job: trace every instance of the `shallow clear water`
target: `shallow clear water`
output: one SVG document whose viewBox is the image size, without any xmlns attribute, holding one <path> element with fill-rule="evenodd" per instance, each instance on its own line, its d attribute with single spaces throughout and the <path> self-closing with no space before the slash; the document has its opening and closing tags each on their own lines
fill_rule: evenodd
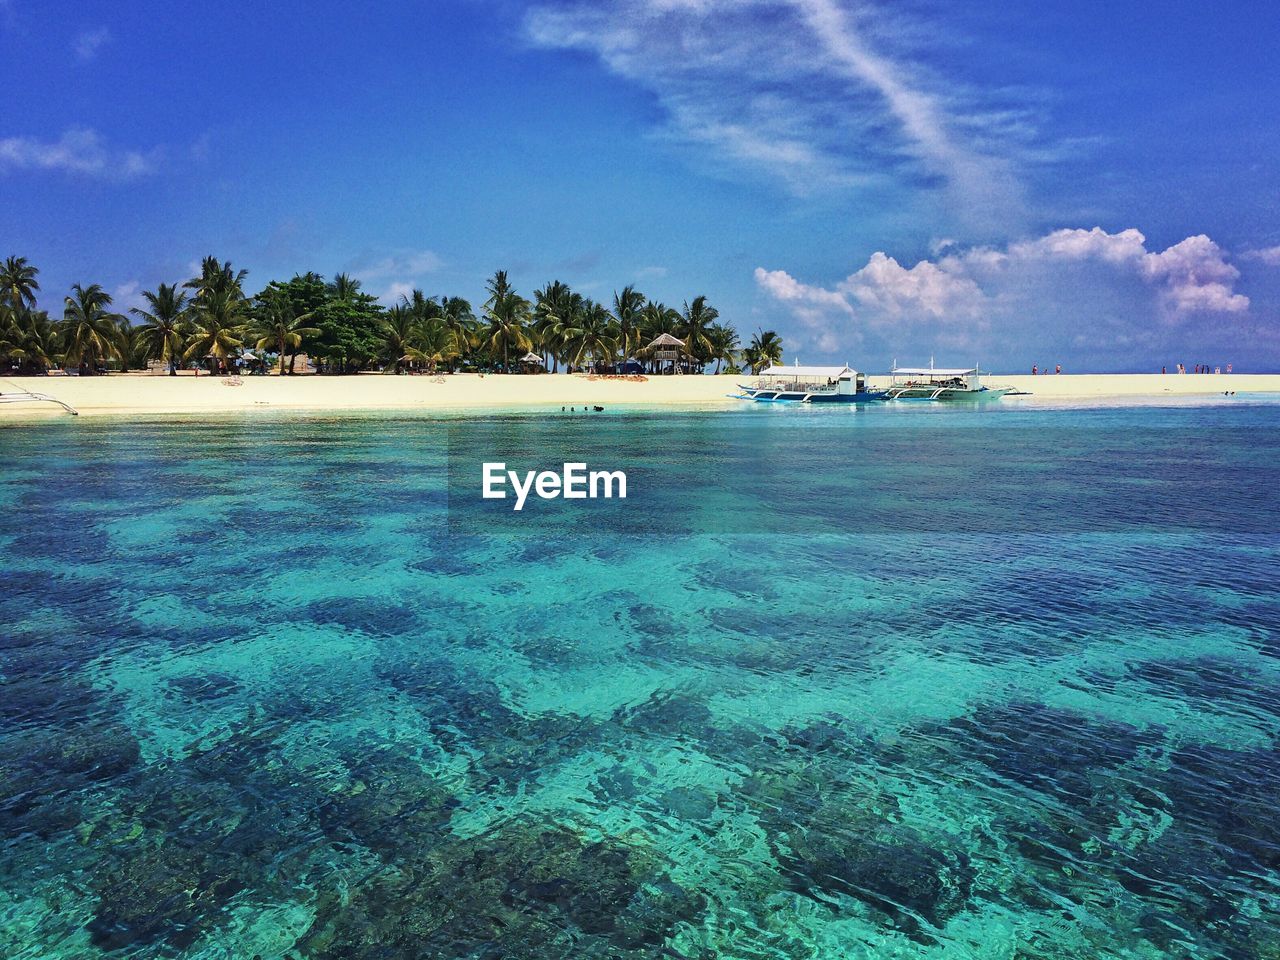
<svg viewBox="0 0 1280 960">
<path fill-rule="evenodd" d="M 929 408 L 522 416 L 443 420 L 272 415 L 203 422 L 48 421 L 0 430 L 0 957 L 530 957 L 1259 958 L 1280 956 L 1280 503 L 1280 406 L 1225 403 L 1194 407 L 1063 410 Z M 521 514 L 479 496 L 479 461 L 496 457 L 524 469 L 575 459 L 628 472 L 627 501 L 531 502 Z"/>
</svg>

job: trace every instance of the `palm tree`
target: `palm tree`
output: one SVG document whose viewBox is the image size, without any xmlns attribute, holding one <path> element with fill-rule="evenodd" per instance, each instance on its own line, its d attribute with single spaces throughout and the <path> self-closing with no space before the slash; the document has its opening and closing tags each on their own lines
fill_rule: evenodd
<svg viewBox="0 0 1280 960">
<path fill-rule="evenodd" d="M 442 295 L 439 299 L 439 319 L 452 338 L 454 351 L 453 355 L 447 358 L 450 361 L 465 357 L 473 347 L 476 335 L 476 320 L 470 302 L 460 297 L 450 297 Z"/>
<path fill-rule="evenodd" d="M 262 316 L 256 331 L 256 348 L 262 350 L 274 348 L 279 352 L 279 375 L 294 373 L 294 362 L 305 337 L 319 336 L 321 331 L 317 328 L 304 325 L 313 318 L 314 313 L 306 313 L 301 316 L 295 316 L 293 306 L 287 297 L 277 292 L 271 292 L 262 301 Z M 289 353 L 289 364 L 286 371 L 285 354 Z"/>
<path fill-rule="evenodd" d="M 634 347 L 633 341 L 641 318 L 641 313 L 647 299 L 633 285 L 629 285 L 620 292 L 615 292 L 613 312 L 618 322 L 620 330 L 619 338 L 623 361 L 627 360 Z"/>
<path fill-rule="evenodd" d="M 240 336 L 244 323 L 245 301 L 231 290 L 221 290 L 197 302 L 184 354 L 185 359 L 209 359 L 211 373 L 216 373 L 218 360 L 225 361 L 235 349 L 242 346 Z"/>
<path fill-rule="evenodd" d="M 598 360 L 613 356 L 617 343 L 617 337 L 612 326 L 613 317 L 604 306 L 588 299 L 583 305 L 580 315 L 579 326 L 572 337 L 570 344 L 572 363 L 576 366 L 581 366 L 584 358 L 589 356 Z"/>
<path fill-rule="evenodd" d="M 783 355 L 783 346 L 781 338 L 773 331 L 758 331 L 753 337 L 751 343 L 744 352 L 744 361 L 750 365 L 753 373 L 757 373 L 764 367 L 781 364 Z"/>
<path fill-rule="evenodd" d="M 503 372 L 509 372 L 509 354 L 512 347 L 519 351 L 528 351 L 532 344 L 525 330 L 531 309 L 529 301 L 519 296 L 509 282 L 505 271 L 499 270 L 487 283 L 488 297 L 484 305 L 487 327 L 484 333 L 487 346 L 494 351 L 501 350 L 503 359 Z"/>
<path fill-rule="evenodd" d="M 19 313 L 0 301 L 0 354 L 18 362 L 22 368 L 43 373 L 61 357 L 61 333 L 59 325 L 49 319 L 47 312 L 24 309 Z"/>
<path fill-rule="evenodd" d="M 422 325 L 425 321 L 420 320 L 414 303 L 406 298 L 406 302 L 390 307 L 382 321 L 382 330 L 384 338 L 384 354 L 391 361 L 385 372 L 401 373 L 405 362 L 427 362 L 427 358 L 420 348 Z"/>
<path fill-rule="evenodd" d="M 432 318 L 418 332 L 417 351 L 433 372 L 439 363 L 447 363 L 460 355 L 460 350 L 455 333 L 439 318 Z"/>
<path fill-rule="evenodd" d="M 338 273 L 328 287 L 328 292 L 333 299 L 342 301 L 351 302 L 360 291 L 361 287 L 361 282 L 344 273 Z"/>
<path fill-rule="evenodd" d="M 712 348 L 710 336 L 711 326 L 718 317 L 718 311 L 706 303 L 706 297 L 700 295 L 694 299 L 692 303 L 685 303 L 678 336 L 684 341 L 686 354 L 692 359 L 696 358 L 703 361 L 710 359 Z"/>
<path fill-rule="evenodd" d="M 213 256 L 208 256 L 203 259 L 201 266 L 201 276 L 184 282 L 184 288 L 195 290 L 197 300 L 209 298 L 221 294 L 238 299 L 243 299 L 243 282 L 248 274 L 247 270 L 234 271 L 229 260 L 223 263 Z"/>
<path fill-rule="evenodd" d="M 643 309 L 641 315 L 641 325 L 642 333 L 640 339 L 643 344 L 647 344 L 664 333 L 675 335 L 679 329 L 682 319 L 679 312 L 663 303 L 650 301 Z M 650 357 L 650 366 L 652 370 L 657 364 Z"/>
<path fill-rule="evenodd" d="M 582 296 L 560 281 L 555 281 L 535 293 L 535 328 L 540 349 L 551 358 L 553 373 L 558 372 L 558 365 L 565 349 L 580 331 L 578 323 L 582 313 L 584 301 Z"/>
<path fill-rule="evenodd" d="M 119 332 L 117 325 L 118 316 L 108 309 L 113 299 L 97 283 L 87 287 L 77 284 L 72 289 L 72 294 L 65 298 L 64 319 L 61 326 L 68 362 L 82 364 L 91 372 L 98 362 L 118 354 Z"/>
<path fill-rule="evenodd" d="M 719 374 L 722 362 L 733 364 L 740 344 L 738 333 L 731 326 L 719 324 L 713 324 L 708 335 L 711 345 L 710 359 L 714 359 L 716 363 L 715 374 Z"/>
<path fill-rule="evenodd" d="M 144 328 L 132 326 L 124 316 L 117 316 L 117 355 L 121 363 L 121 372 L 127 372 L 133 368 L 143 369 L 150 357 L 150 345 Z"/>
<path fill-rule="evenodd" d="M 137 331 L 151 356 L 161 360 L 168 365 L 171 375 L 176 375 L 176 362 L 182 348 L 184 330 L 189 311 L 186 294 L 175 286 L 161 283 L 155 291 L 144 291 L 142 295 L 147 302 L 149 309 L 131 308 L 130 312 L 144 321 Z"/>
<path fill-rule="evenodd" d="M 16 313 L 25 309 L 34 308 L 39 284 L 37 280 L 38 269 L 30 265 L 27 258 L 9 256 L 0 267 L 0 299 L 8 302 Z"/>
</svg>

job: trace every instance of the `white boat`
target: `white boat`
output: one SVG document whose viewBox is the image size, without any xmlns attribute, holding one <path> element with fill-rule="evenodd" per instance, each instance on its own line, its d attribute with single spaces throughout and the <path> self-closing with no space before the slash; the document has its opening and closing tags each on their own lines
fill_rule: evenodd
<svg viewBox="0 0 1280 960">
<path fill-rule="evenodd" d="M 1010 387 L 989 387 L 982 383 L 982 374 L 978 368 L 929 368 L 899 367 L 895 363 L 890 376 L 890 384 L 886 392 L 886 400 L 981 401 L 997 399 L 1012 391 Z"/>
<path fill-rule="evenodd" d="M 867 390 L 865 375 L 847 366 L 796 366 L 775 365 L 764 369 L 758 375 L 759 379 L 752 385 L 739 384 L 742 394 L 733 395 L 739 399 L 746 399 L 758 402 L 842 403 L 859 403 L 883 399 L 886 392 Z"/>
</svg>

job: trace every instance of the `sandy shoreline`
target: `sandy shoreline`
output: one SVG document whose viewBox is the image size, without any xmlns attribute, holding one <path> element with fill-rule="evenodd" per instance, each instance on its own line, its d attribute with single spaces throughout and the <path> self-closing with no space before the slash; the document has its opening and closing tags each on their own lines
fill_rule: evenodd
<svg viewBox="0 0 1280 960">
<path fill-rule="evenodd" d="M 742 403 L 729 397 L 743 378 L 728 375 L 656 377 L 641 382 L 562 375 L 517 376 L 461 374 L 444 377 L 442 383 L 425 376 L 362 375 L 341 377 L 245 377 L 241 386 L 227 386 L 220 377 L 120 375 L 100 377 L 0 378 L 0 394 L 27 391 L 44 393 L 72 405 L 83 415 L 226 413 L 251 410 L 423 410 L 456 411 L 598 405 L 734 407 Z M 1247 394 L 1280 393 L 1280 374 L 1182 375 L 1137 374 L 1009 376 L 991 375 L 986 383 L 1012 386 L 1032 395 L 1003 401 L 1021 403 L 1119 398 L 1170 398 L 1221 395 L 1226 391 Z M 0 420 L 66 415 L 58 406 L 46 403 L 0 403 Z M 885 385 L 887 377 L 869 377 L 871 386 Z"/>
</svg>

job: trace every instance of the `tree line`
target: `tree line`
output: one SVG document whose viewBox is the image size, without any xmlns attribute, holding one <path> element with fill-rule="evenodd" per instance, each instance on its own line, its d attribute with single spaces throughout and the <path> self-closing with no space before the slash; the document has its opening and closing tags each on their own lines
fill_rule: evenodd
<svg viewBox="0 0 1280 960">
<path fill-rule="evenodd" d="M 58 320 L 38 308 L 39 271 L 23 257 L 8 257 L 0 268 L 0 361 L 7 372 L 40 374 L 59 364 L 93 374 L 114 363 L 125 371 L 144 368 L 155 359 L 174 372 L 181 367 L 207 365 L 211 371 L 226 369 L 251 350 L 273 355 L 280 374 L 295 373 L 297 356 L 306 352 L 323 372 L 438 370 L 510 371 L 520 367 L 522 358 L 533 351 L 549 369 L 656 370 L 662 365 L 647 346 L 664 333 L 682 341 L 680 365 L 691 372 L 739 372 L 781 362 L 783 342 L 774 331 L 758 331 L 744 347 L 733 325 L 722 321 L 705 296 L 696 296 L 679 310 L 647 298 L 631 285 L 614 294 L 611 308 L 555 280 L 525 299 L 501 270 L 486 282 L 486 297 L 478 314 L 466 298 L 428 295 L 417 289 L 389 308 L 361 289 L 360 281 L 341 273 L 330 281 L 314 271 L 270 283 L 254 295 L 246 293 L 247 272 L 211 256 L 203 259 L 199 277 L 142 292 L 143 305 L 121 313 L 113 309 L 113 297 L 97 284 L 72 286 Z"/>
</svg>

